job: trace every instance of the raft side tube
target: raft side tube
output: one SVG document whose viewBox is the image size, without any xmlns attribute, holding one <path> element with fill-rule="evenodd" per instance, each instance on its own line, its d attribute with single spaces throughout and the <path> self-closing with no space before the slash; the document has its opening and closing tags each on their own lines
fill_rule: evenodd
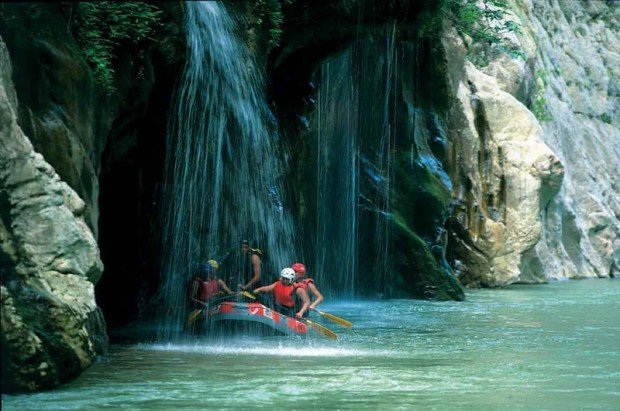
<svg viewBox="0 0 620 411">
<path fill-rule="evenodd" d="M 277 312 L 259 303 L 222 302 L 207 312 L 205 316 L 208 321 L 215 322 L 233 321 L 238 322 L 251 322 L 263 324 L 285 335 L 307 335 L 308 327 L 305 323 Z"/>
</svg>

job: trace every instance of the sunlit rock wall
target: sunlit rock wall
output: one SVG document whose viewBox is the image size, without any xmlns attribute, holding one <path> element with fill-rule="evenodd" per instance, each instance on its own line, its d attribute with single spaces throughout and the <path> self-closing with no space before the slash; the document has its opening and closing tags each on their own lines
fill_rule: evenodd
<svg viewBox="0 0 620 411">
<path fill-rule="evenodd" d="M 94 283 L 99 279 L 103 268 L 93 234 L 84 221 L 85 204 L 33 147 L 18 125 L 16 116 L 17 100 L 11 77 L 11 64 L 5 44 L 0 39 L 0 263 L 2 310 L 2 391 L 19 391 L 49 388 L 74 377 L 91 364 L 97 351 L 105 350 L 107 340 L 103 319 L 94 299 Z"/>
<path fill-rule="evenodd" d="M 458 202 L 450 222 L 451 234 L 450 254 L 464 284 L 488 286 L 497 286 L 517 282 L 542 282 L 551 279 L 610 276 L 618 272 L 620 221 L 620 193 L 617 166 L 620 162 L 620 133 L 618 129 L 618 76 L 620 64 L 618 25 L 618 6 L 612 2 L 525 2 L 512 2 L 513 15 L 509 17 L 523 25 L 523 34 L 511 39 L 528 57 L 524 60 L 501 56 L 482 69 L 462 62 L 466 48 L 453 32 L 446 36 L 451 81 L 456 98 L 453 110 L 452 159 L 452 178 L 457 182 L 454 194 Z"/>
<path fill-rule="evenodd" d="M 620 123 L 620 6 L 617 2 L 556 0 L 548 2 L 537 1 L 527 2 L 517 9 L 527 36 L 534 38 L 537 46 L 535 58 L 535 73 L 540 91 L 545 100 L 548 119 L 541 122 L 544 141 L 560 159 L 565 169 L 565 177 L 559 195 L 547 205 L 542 216 L 544 225 L 543 238 L 532 254 L 532 263 L 524 268 L 536 275 L 541 273 L 550 278 L 606 277 L 620 274 Z"/>
<path fill-rule="evenodd" d="M 530 250 L 539 242 L 542 230 L 540 216 L 542 198 L 553 197 L 559 188 L 562 178 L 562 165 L 541 139 L 542 130 L 533 114 L 513 96 L 502 90 L 495 79 L 479 71 L 471 63 L 467 62 L 452 69 L 462 73 L 453 83 L 455 98 L 451 114 L 452 122 L 450 141 L 451 178 L 455 184 L 453 194 L 456 202 L 453 215 L 448 224 L 451 232 L 450 251 L 462 283 L 489 286 L 496 286 L 520 281 L 522 274 L 520 266 Z"/>
</svg>

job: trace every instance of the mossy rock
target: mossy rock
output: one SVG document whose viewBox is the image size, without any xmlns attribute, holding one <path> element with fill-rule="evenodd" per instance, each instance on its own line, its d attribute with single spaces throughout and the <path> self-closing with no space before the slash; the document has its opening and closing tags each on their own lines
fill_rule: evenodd
<svg viewBox="0 0 620 411">
<path fill-rule="evenodd" d="M 444 248 L 437 239 L 441 237 L 441 229 L 450 209 L 450 192 L 438 175 L 430 170 L 420 162 L 415 160 L 411 162 L 406 153 L 398 153 L 396 157 L 396 185 L 394 191 L 394 208 L 392 212 L 394 255 L 393 265 L 400 278 L 400 287 L 415 297 L 442 300 L 464 300 L 464 290 L 453 276 L 443 256 Z"/>
</svg>

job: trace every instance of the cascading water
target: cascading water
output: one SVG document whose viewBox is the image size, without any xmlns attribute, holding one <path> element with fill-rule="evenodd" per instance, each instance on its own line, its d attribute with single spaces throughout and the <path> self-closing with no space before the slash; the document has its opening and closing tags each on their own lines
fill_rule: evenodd
<svg viewBox="0 0 620 411">
<path fill-rule="evenodd" d="M 317 118 L 317 182 L 316 202 L 317 240 L 317 249 L 315 254 L 316 280 L 326 288 L 333 290 L 340 290 L 341 294 L 352 296 L 354 292 L 354 280 L 357 269 L 357 210 L 359 159 L 359 141 L 357 137 L 358 123 L 357 90 L 350 85 L 352 59 L 350 55 L 354 51 L 348 50 L 337 61 L 325 63 L 320 70 L 322 83 L 318 93 Z M 338 267 L 338 274 L 333 272 L 334 267 Z M 347 263 L 341 264 L 344 259 Z"/>
<path fill-rule="evenodd" d="M 163 201 L 164 217 L 162 266 L 163 278 L 161 293 L 164 320 L 159 333 L 160 339 L 169 340 L 179 333 L 185 315 L 186 287 L 200 265 L 210 259 L 220 260 L 230 252 L 238 254 L 240 239 L 249 239 L 253 246 L 266 250 L 268 263 L 263 265 L 263 278 L 270 282 L 274 276 L 273 270 L 289 265 L 294 257 L 292 223 L 284 210 L 280 195 L 282 191 L 279 179 L 281 168 L 275 137 L 275 126 L 268 127 L 271 116 L 262 94 L 263 82 L 248 51 L 234 36 L 235 24 L 219 2 L 186 2 L 187 60 L 181 83 L 176 95 L 176 109 L 171 117 L 166 164 L 166 178 Z M 243 281 L 233 267 L 234 258 L 228 257 L 221 269 L 231 288 Z"/>
<path fill-rule="evenodd" d="M 316 274 L 317 280 L 335 293 L 351 297 L 355 294 L 358 270 L 363 269 L 363 278 L 378 277 L 383 283 L 389 271 L 389 228 L 393 138 L 392 103 L 394 82 L 396 77 L 395 60 L 394 28 L 390 28 L 379 41 L 360 40 L 344 52 L 328 60 L 321 66 L 316 117 L 317 141 L 317 194 L 316 211 L 317 229 Z M 360 232 L 373 233 L 360 244 Z"/>
<path fill-rule="evenodd" d="M 412 232 L 405 221 L 404 212 L 418 211 L 422 222 L 429 210 L 415 210 L 414 186 L 418 184 L 424 190 L 423 182 L 413 181 L 415 175 L 432 176 L 433 180 L 449 188 L 452 184 L 428 142 L 440 139 L 445 134 L 432 111 L 424 112 L 416 102 L 417 42 L 399 40 L 397 26 L 393 24 L 385 27 L 373 35 L 359 39 L 345 51 L 325 61 L 315 79 L 318 84 L 318 106 L 312 123 L 316 133 L 316 236 L 315 261 L 317 283 L 335 294 L 349 296 L 356 294 L 384 295 L 404 286 L 395 280 L 394 269 L 413 256 L 406 250 L 396 250 L 394 227 Z M 437 234 L 421 226 L 419 235 L 434 246 Z M 406 215 L 408 221 L 415 221 L 415 216 Z M 438 263 L 443 264 L 443 256 L 437 255 Z"/>
</svg>

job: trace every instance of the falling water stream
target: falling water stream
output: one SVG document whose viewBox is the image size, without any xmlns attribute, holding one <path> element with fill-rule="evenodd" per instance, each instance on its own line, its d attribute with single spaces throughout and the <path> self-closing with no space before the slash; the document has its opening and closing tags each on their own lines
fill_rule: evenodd
<svg viewBox="0 0 620 411">
<path fill-rule="evenodd" d="M 438 141 L 445 135 L 435 114 L 420 107 L 417 97 L 418 44 L 416 40 L 398 38 L 396 22 L 377 29 L 373 35 L 360 37 L 344 51 L 327 59 L 322 63 L 314 80 L 317 85 L 317 108 L 310 124 L 317 142 L 313 145 L 316 171 L 316 250 L 313 255 L 316 280 L 336 296 L 351 297 L 357 295 L 386 295 L 386 285 L 394 280 L 395 260 L 393 237 L 395 192 L 404 184 L 403 175 L 411 174 L 412 163 L 435 177 L 449 190 L 451 186 L 450 180 L 429 145 L 429 141 Z M 402 166 L 400 176 L 396 171 L 396 156 L 400 153 L 409 153 L 409 164 Z M 399 210 L 409 214 L 418 211 Z"/>
<path fill-rule="evenodd" d="M 263 82 L 248 51 L 234 36 L 235 24 L 219 2 L 186 2 L 187 61 L 176 97 L 176 108 L 171 117 L 163 205 L 164 210 L 162 311 L 164 320 L 161 326 L 160 338 L 165 341 L 178 337 L 186 313 L 184 309 L 186 286 L 200 265 L 211 259 L 221 260 L 227 258 L 223 268 L 225 276 L 236 284 L 247 281 L 234 272 L 234 259 L 238 257 L 239 242 L 243 239 L 251 240 L 253 247 L 266 249 L 269 257 L 263 271 L 267 280 L 272 280 L 274 270 L 290 265 L 294 254 L 292 225 L 281 200 L 281 168 L 275 128 L 262 94 Z"/>
<path fill-rule="evenodd" d="M 345 51 L 322 63 L 318 77 L 317 109 L 313 124 L 316 131 L 316 189 L 317 249 L 315 255 L 316 279 L 326 288 L 340 296 L 353 297 L 357 290 L 356 276 L 360 266 L 364 266 L 364 277 L 377 284 L 377 292 L 381 291 L 381 284 L 387 279 L 389 270 L 389 223 L 391 207 L 393 134 L 392 134 L 394 107 L 397 53 L 394 36 L 395 30 L 393 26 L 387 28 L 374 39 L 359 39 Z M 365 238 L 360 238 L 360 232 L 372 233 Z"/>
</svg>

